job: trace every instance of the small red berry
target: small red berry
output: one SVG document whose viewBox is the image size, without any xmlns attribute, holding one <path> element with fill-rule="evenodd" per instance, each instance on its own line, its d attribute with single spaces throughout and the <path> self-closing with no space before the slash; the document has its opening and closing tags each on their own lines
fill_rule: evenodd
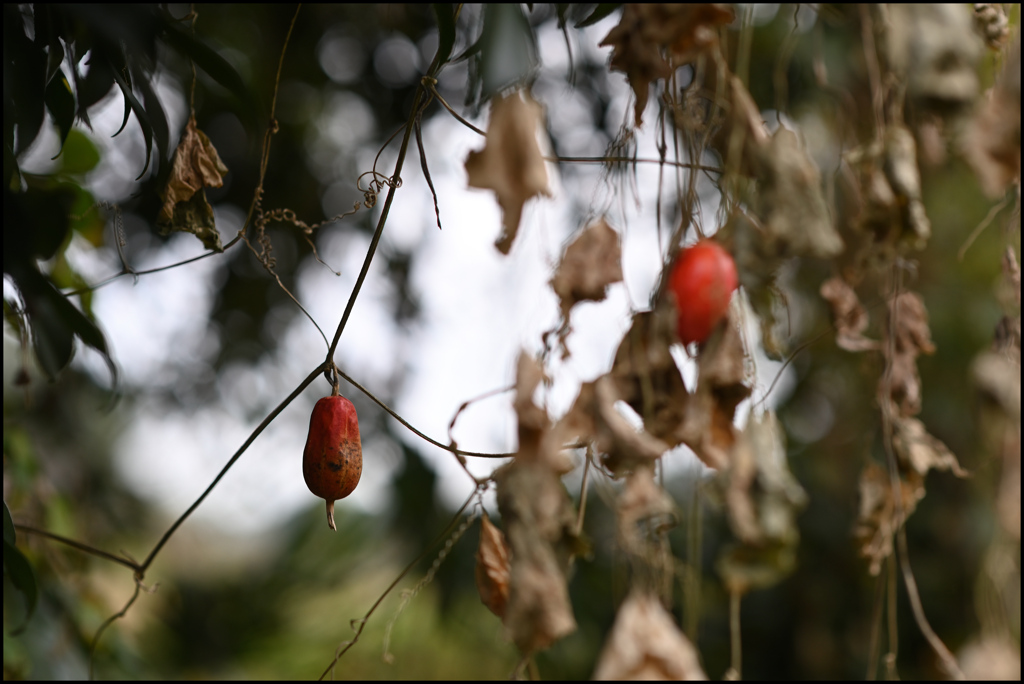
<svg viewBox="0 0 1024 684">
<path fill-rule="evenodd" d="M 727 313 L 732 293 L 738 287 L 738 277 L 733 260 L 729 253 L 717 243 L 710 240 L 702 240 L 694 245 L 681 251 L 670 275 L 669 288 L 675 295 L 678 314 L 678 336 L 683 343 L 704 342 Z"/>
<path fill-rule="evenodd" d="M 342 395 L 322 397 L 316 404 L 311 415 L 309 431 L 303 455 L 303 475 L 308 488 L 315 495 L 326 500 L 328 522 L 331 529 L 336 529 L 333 517 L 334 502 L 347 496 L 354 490 L 360 479 L 362 467 L 362 453 L 357 416 L 353 404 Z"/>
</svg>

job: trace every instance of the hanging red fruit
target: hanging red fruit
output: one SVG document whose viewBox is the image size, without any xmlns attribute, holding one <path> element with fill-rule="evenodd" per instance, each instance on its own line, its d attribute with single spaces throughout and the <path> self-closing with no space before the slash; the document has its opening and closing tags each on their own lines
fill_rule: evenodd
<svg viewBox="0 0 1024 684">
<path fill-rule="evenodd" d="M 678 337 L 685 344 L 705 341 L 727 312 L 732 293 L 738 287 L 738 277 L 733 260 L 729 253 L 716 242 L 705 239 L 681 251 L 677 258 L 669 279 L 669 287 L 675 296 L 678 313 Z"/>
<path fill-rule="evenodd" d="M 316 404 L 311 415 L 309 431 L 303 455 L 303 475 L 308 488 L 315 495 L 326 500 L 328 523 L 332 530 L 336 529 L 333 514 L 334 502 L 347 496 L 355 489 L 360 479 L 362 467 L 362 453 L 357 416 L 353 404 L 342 395 L 323 397 Z"/>
</svg>

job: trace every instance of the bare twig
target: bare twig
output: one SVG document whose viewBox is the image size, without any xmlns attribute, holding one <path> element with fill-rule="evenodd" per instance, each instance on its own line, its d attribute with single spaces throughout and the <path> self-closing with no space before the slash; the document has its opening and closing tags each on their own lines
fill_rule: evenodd
<svg viewBox="0 0 1024 684">
<path fill-rule="evenodd" d="M 234 464 L 269 424 L 310 384 L 325 370 L 327 364 L 322 364 L 316 368 L 260 423 L 222 469 L 207 488 L 196 500 L 172 525 L 164 534 L 139 568 L 140 572 L 144 573 L 168 540 L 180 526 L 194 511 L 198 507 Z"/>
<path fill-rule="evenodd" d="M 71 539 L 41 529 L 26 525 L 15 523 L 16 530 L 50 539 L 74 548 L 82 552 L 120 564 L 136 572 L 141 571 L 141 566 L 133 561 L 111 553 Z"/>
<path fill-rule="evenodd" d="M 479 490 L 477 487 L 470 495 L 453 517 L 451 521 L 437 538 L 428 546 L 426 550 L 406 566 L 385 590 L 375 601 L 362 618 L 352 620 L 351 624 L 357 633 L 352 639 L 344 642 L 344 647 L 339 650 L 332 661 L 318 679 L 323 680 L 333 669 L 342 656 L 358 642 L 367 622 L 383 601 L 398 584 L 426 555 L 430 550 L 447 538 L 460 519 L 466 509 L 478 495 Z"/>
</svg>

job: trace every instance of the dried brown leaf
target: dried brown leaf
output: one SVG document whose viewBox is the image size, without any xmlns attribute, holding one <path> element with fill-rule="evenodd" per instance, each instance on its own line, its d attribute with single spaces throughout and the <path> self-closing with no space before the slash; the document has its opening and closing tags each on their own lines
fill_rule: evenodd
<svg viewBox="0 0 1024 684">
<path fill-rule="evenodd" d="M 965 157 L 978 176 L 985 194 L 993 198 L 1002 196 L 1009 184 L 1020 177 L 1021 147 L 1021 63 L 1020 40 L 1019 34 L 1005 62 L 1005 67 L 994 88 L 983 98 L 964 136 L 963 150 Z"/>
<path fill-rule="evenodd" d="M 516 236 L 525 202 L 538 195 L 550 196 L 547 171 L 537 139 L 538 132 L 544 132 L 543 109 L 528 94 L 517 91 L 505 96 L 498 95 L 493 98 L 485 145 L 482 150 L 470 152 L 465 163 L 469 186 L 493 190 L 503 213 L 503 230 L 495 245 L 504 255 L 508 253 Z"/>
<path fill-rule="evenodd" d="M 642 126 L 642 115 L 648 103 L 650 86 L 653 81 L 670 76 L 674 65 L 680 65 L 691 61 L 701 54 L 709 52 L 717 46 L 717 27 L 733 21 L 733 12 L 726 7 L 713 4 L 626 4 L 618 25 L 609 32 L 599 45 L 613 47 L 610 69 L 625 73 L 635 96 L 634 116 L 636 127 Z M 666 52 L 672 55 L 672 63 L 665 57 Z"/>
<path fill-rule="evenodd" d="M 853 352 L 880 349 L 880 342 L 863 337 L 863 332 L 868 328 L 868 317 L 853 288 L 840 277 L 834 277 L 821 284 L 820 295 L 830 304 L 834 324 L 837 330 L 836 343 L 840 348 Z"/>
<path fill-rule="evenodd" d="M 889 183 L 897 198 L 897 205 L 900 209 L 902 229 L 901 238 L 911 244 L 917 249 L 923 249 L 931 234 L 931 227 L 921 199 L 921 182 L 917 156 L 917 147 L 913 135 L 906 127 L 893 125 L 886 128 L 884 170 Z"/>
<path fill-rule="evenodd" d="M 163 203 L 158 223 L 164 231 L 176 230 L 194 233 L 201 239 L 207 248 L 222 252 L 220 237 L 213 225 L 213 215 L 202 189 L 207 187 L 218 188 L 223 186 L 223 177 L 229 172 L 208 137 L 199 129 L 193 115 L 189 120 L 175 153 L 168 182 L 161 194 Z"/>
<path fill-rule="evenodd" d="M 665 299 L 650 312 L 642 312 L 634 315 L 632 324 L 620 343 L 610 373 L 615 382 L 619 397 L 628 404 L 641 418 L 648 433 L 674 447 L 683 440 L 677 431 L 683 419 L 689 396 L 679 370 L 669 350 L 675 339 L 676 313 Z"/>
<path fill-rule="evenodd" d="M 929 354 L 934 353 L 935 347 L 931 340 L 927 311 L 920 296 L 912 292 L 904 292 L 893 299 L 888 309 L 887 325 L 894 338 L 894 346 L 889 375 L 881 377 L 880 382 L 889 388 L 891 400 L 897 405 L 902 416 L 912 416 L 920 412 L 921 404 L 921 385 L 916 363 L 917 356 L 922 353 Z"/>
<path fill-rule="evenodd" d="M 593 223 L 580 233 L 567 248 L 550 283 L 555 293 L 559 297 L 563 316 L 568 319 L 570 309 L 577 303 L 583 301 L 604 301 L 608 285 L 622 280 L 620 235 L 609 226 L 605 220 L 601 219 Z"/>
<path fill-rule="evenodd" d="M 503 621 L 510 636 L 523 653 L 529 654 L 542 649 L 577 629 L 568 593 L 566 576 L 570 555 L 576 546 L 574 510 L 558 474 L 543 462 L 517 460 L 501 468 L 495 475 L 498 504 L 506 530 L 510 553 L 509 595 Z"/>
<path fill-rule="evenodd" d="M 674 514 L 675 505 L 671 497 L 654 480 L 653 464 L 646 464 L 636 468 L 627 478 L 625 487 L 616 502 L 616 511 L 620 544 L 626 549 L 641 556 L 644 552 L 646 537 L 641 529 L 641 524 L 650 521 L 656 522 L 670 518 Z"/>
<path fill-rule="evenodd" d="M 794 256 L 809 256 L 817 258 L 833 258 L 843 250 L 843 241 L 832 224 L 822 191 L 819 171 L 807 152 L 801 146 L 795 133 L 781 126 L 767 143 L 759 146 L 755 158 L 754 176 L 758 182 L 756 210 L 764 229 L 762 237 L 764 254 L 776 258 L 786 258 Z"/>
<path fill-rule="evenodd" d="M 902 469 L 911 468 L 923 478 L 930 469 L 949 470 L 959 477 L 964 477 L 968 474 L 960 467 L 954 454 L 939 440 L 928 433 L 922 422 L 914 418 L 903 417 L 894 420 L 893 446 Z"/>
<path fill-rule="evenodd" d="M 699 654 L 675 623 L 671 615 L 661 604 L 657 597 L 634 590 L 620 607 L 613 627 L 600 656 L 593 676 L 594 680 L 706 680 L 707 678 L 700 665 Z"/>
<path fill-rule="evenodd" d="M 489 610 L 500 618 L 504 617 L 509 595 L 510 569 L 509 549 L 503 533 L 493 524 L 485 513 L 481 519 L 480 541 L 476 557 L 475 575 L 477 588 L 482 602 Z"/>
<path fill-rule="evenodd" d="M 899 478 L 902 515 L 897 514 L 889 472 L 885 467 L 870 461 L 862 472 L 859 485 L 860 499 L 860 509 L 855 534 L 860 543 L 860 554 L 870 560 L 870 574 L 878 576 L 883 561 L 893 553 L 893 535 L 915 509 L 917 503 L 925 494 L 922 477 L 913 471 L 907 474 L 907 479 Z"/>
<path fill-rule="evenodd" d="M 982 43 L 973 28 L 971 12 L 966 5 L 944 4 L 898 4 L 890 6 L 888 14 L 887 52 L 890 66 L 907 84 L 907 94 L 922 106 L 940 111 L 947 111 L 951 108 L 970 104 L 978 94 L 977 62 L 982 52 Z"/>
<path fill-rule="evenodd" d="M 745 544 L 762 545 L 773 543 L 795 545 L 799 537 L 795 521 L 796 514 L 806 503 L 807 495 L 788 469 L 782 430 L 773 413 L 768 412 L 760 418 L 751 417 L 732 451 L 730 466 L 723 474 L 726 507 L 731 528 L 736 536 Z"/>
<path fill-rule="evenodd" d="M 702 348 L 698 360 L 698 378 L 696 391 L 689 396 L 682 424 L 678 428 L 678 435 L 708 467 L 721 470 L 728 466 L 729 456 L 737 437 L 733 419 L 737 405 L 750 394 L 751 388 L 745 383 L 746 373 L 745 357 L 734 311 L 730 310 L 728 322 L 711 336 Z"/>
</svg>

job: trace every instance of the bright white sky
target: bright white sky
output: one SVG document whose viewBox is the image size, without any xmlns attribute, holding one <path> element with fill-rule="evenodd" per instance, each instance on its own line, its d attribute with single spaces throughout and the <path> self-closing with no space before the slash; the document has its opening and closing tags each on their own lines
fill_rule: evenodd
<svg viewBox="0 0 1024 684">
<path fill-rule="evenodd" d="M 658 166 L 641 166 L 634 191 L 625 182 L 602 183 L 600 165 L 591 165 L 567 181 L 549 164 L 553 198 L 528 202 L 512 253 L 505 258 L 492 246 L 500 227 L 500 211 L 491 191 L 467 189 L 463 162 L 469 151 L 483 147 L 483 138 L 444 115 L 425 123 L 424 139 L 445 230 L 437 230 L 431 199 L 413 145 L 380 247 L 415 250 L 412 282 L 422 302 L 422 317 L 411 331 L 398 329 L 390 314 L 393 292 L 379 256 L 371 270 L 340 343 L 338 360 L 345 371 L 369 389 L 399 388 L 394 408 L 420 430 L 445 443 L 449 420 L 463 401 L 511 383 L 519 350 L 539 351 L 541 333 L 557 324 L 558 304 L 547 283 L 565 245 L 580 227 L 573 213 L 574 203 L 608 219 L 622 236 L 625 283 L 612 285 L 606 302 L 579 304 L 572 313 L 571 358 L 548 367 L 554 382 L 542 399 L 555 419 L 568 409 L 580 384 L 607 371 L 632 311 L 645 309 L 661 263 L 654 219 Z M 261 366 L 228 368 L 218 381 L 219 401 L 184 414 L 152 400 L 142 400 L 116 450 L 117 469 L 129 485 L 172 518 L 180 514 L 203 490 L 260 421 L 324 358 L 325 344 L 308 320 L 301 318 L 282 334 L 279 352 Z M 140 387 L 165 385 L 204 373 L 219 341 L 206 324 L 217 271 L 216 257 L 137 280 L 124 278 L 96 292 L 93 306 L 126 382 Z M 312 404 L 330 390 L 320 378 L 275 420 L 222 481 L 189 524 L 212 523 L 222 530 L 248 535 L 268 529 L 302 509 L 323 507 L 302 482 L 301 459 Z M 364 257 L 368 239 L 343 222 L 326 227 L 318 243 L 324 260 L 342 273 L 341 278 L 311 259 L 303 264 L 296 295 L 330 337 L 336 327 Z M 134 119 L 116 140 L 108 137 L 120 125 L 122 99 L 113 97 L 93 115 L 95 140 L 104 158 L 91 183 L 100 197 L 123 198 L 142 164 L 142 138 Z M 567 62 L 563 35 L 551 25 L 539 34 L 542 63 L 552 76 L 535 89 L 556 133 L 570 134 L 586 106 L 564 82 Z M 516 431 L 509 393 L 478 403 L 462 414 L 454 434 L 461 448 L 479 451 L 515 451 Z M 394 444 L 365 436 L 363 478 L 356 492 L 338 505 L 381 511 L 389 504 L 387 485 L 399 457 Z M 438 473 L 441 493 L 449 505 L 461 504 L 473 487 L 452 456 L 397 426 L 396 432 L 427 457 Z M 95 281 L 120 269 L 112 255 L 75 242 L 68 254 L 86 277 Z M 134 267 L 143 270 L 203 253 L 198 239 L 182 233 Z M 577 47 L 606 62 L 611 49 L 596 46 L 617 20 L 614 16 L 580 33 Z M 625 76 L 613 73 L 612 121 L 617 125 L 632 108 Z M 182 129 L 186 105 L 172 88 L 160 88 L 173 131 Z M 241 210 L 218 206 L 217 223 L 223 237 L 234 236 L 244 217 Z M 75 362 L 108 383 L 106 368 L 95 353 L 79 346 Z M 37 142 L 27 166 L 44 165 L 57 141 L 49 130 Z M 780 369 L 758 352 L 756 400 Z M 718 201 L 706 179 L 703 193 L 705 229 L 710 232 Z M 668 475 L 693 465 L 695 459 L 683 449 L 665 458 Z M 657 158 L 650 123 L 638 133 L 639 157 Z M 600 155 L 606 141 L 582 138 L 573 143 L 583 154 Z M 475 474 L 489 473 L 500 462 L 489 460 L 470 463 Z M 772 392 L 771 405 L 789 394 L 785 380 Z M 692 383 L 693 368 L 678 349 L 685 378 Z M 748 341 L 758 344 L 757 325 L 748 325 Z M 384 155 L 382 169 L 393 169 L 394 151 Z M 374 151 L 366 151 L 362 166 L 369 168 Z M 486 128 L 487 110 L 474 124 Z"/>
</svg>

